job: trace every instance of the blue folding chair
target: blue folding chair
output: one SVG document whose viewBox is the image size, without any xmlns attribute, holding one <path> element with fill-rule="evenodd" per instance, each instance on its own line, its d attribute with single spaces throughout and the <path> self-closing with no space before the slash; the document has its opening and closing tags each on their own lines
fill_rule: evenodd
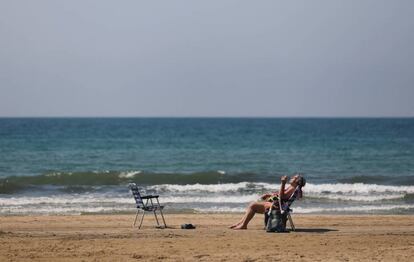
<svg viewBox="0 0 414 262">
<path fill-rule="evenodd" d="M 146 212 L 153 212 L 154 215 L 156 220 L 157 226 L 159 228 L 165 228 L 167 227 L 162 211 L 164 207 L 164 206 L 160 205 L 159 200 L 158 201 L 159 196 L 157 195 L 151 195 L 141 196 L 137 187 L 136 183 L 129 183 L 129 188 L 134 198 L 136 203 L 137 211 L 135 219 L 133 225 L 134 228 L 140 211 L 143 211 L 142 214 L 140 223 L 138 228 L 140 229 L 142 225 L 144 217 Z M 156 211 L 159 211 L 161 215 L 164 226 L 165 227 L 161 227 L 158 219 Z M 154 203 L 153 199 L 155 199 L 157 203 Z M 144 200 L 146 200 L 145 202 L 144 204 Z"/>
</svg>

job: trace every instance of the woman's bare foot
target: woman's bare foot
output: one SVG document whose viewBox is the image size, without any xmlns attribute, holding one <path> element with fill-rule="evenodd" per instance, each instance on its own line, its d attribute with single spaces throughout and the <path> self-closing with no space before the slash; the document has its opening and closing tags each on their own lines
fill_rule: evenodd
<svg viewBox="0 0 414 262">
<path fill-rule="evenodd" d="M 247 226 L 244 226 L 240 225 L 235 227 L 234 226 L 233 230 L 243 230 L 247 229 Z"/>
<path fill-rule="evenodd" d="M 239 223 L 234 224 L 228 227 L 231 229 L 232 229 L 240 225 L 241 224 L 243 223 L 241 222 L 237 222 Z"/>
</svg>

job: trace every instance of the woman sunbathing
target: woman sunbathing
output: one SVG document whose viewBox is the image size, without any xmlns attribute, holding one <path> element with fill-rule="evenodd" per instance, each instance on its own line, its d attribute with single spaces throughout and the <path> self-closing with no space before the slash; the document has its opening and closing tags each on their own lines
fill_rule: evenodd
<svg viewBox="0 0 414 262">
<path fill-rule="evenodd" d="M 298 186 L 301 188 L 306 185 L 306 181 L 302 175 L 297 174 L 290 179 L 289 184 L 285 189 L 287 181 L 287 176 L 281 176 L 281 182 L 280 191 L 273 193 L 267 193 L 261 196 L 261 201 L 254 202 L 250 203 L 243 218 L 239 222 L 229 227 L 232 229 L 247 229 L 247 226 L 251 219 L 254 217 L 255 213 L 260 213 L 262 214 L 266 212 L 266 210 L 270 209 L 273 204 L 277 208 L 279 208 L 279 204 L 277 201 L 273 202 L 272 200 L 275 195 L 280 199 L 284 200 L 288 200 Z M 302 193 L 300 189 L 300 197 L 302 197 Z"/>
</svg>

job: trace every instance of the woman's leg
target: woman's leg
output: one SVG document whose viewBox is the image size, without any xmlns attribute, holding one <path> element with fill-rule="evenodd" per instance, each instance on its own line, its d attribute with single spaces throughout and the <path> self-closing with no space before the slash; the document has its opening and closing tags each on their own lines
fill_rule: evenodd
<svg viewBox="0 0 414 262">
<path fill-rule="evenodd" d="M 265 209 L 267 209 L 271 207 L 271 202 L 259 201 L 255 202 L 251 202 L 247 208 L 247 209 L 245 213 L 241 219 L 236 223 L 228 227 L 231 229 L 232 229 L 238 226 L 244 222 L 246 218 L 247 214 L 248 216 L 250 206 L 254 204 L 255 203 L 263 204 L 265 207 Z"/>
<path fill-rule="evenodd" d="M 263 214 L 267 208 L 271 206 L 271 203 L 267 202 L 252 202 L 248 207 L 244 216 L 240 222 L 233 227 L 233 229 L 247 229 L 247 226 L 251 219 L 254 217 L 255 213 L 259 213 Z"/>
<path fill-rule="evenodd" d="M 240 220 L 236 223 L 228 227 L 231 229 L 236 227 L 242 223 L 243 222 L 246 215 L 243 215 L 242 219 Z"/>
<path fill-rule="evenodd" d="M 246 212 L 241 219 L 242 220 L 240 220 L 236 223 L 230 226 L 229 228 L 231 228 L 231 229 L 236 227 L 243 223 L 243 221 L 244 221 L 246 217 L 248 212 L 248 207 L 246 211 Z"/>
</svg>

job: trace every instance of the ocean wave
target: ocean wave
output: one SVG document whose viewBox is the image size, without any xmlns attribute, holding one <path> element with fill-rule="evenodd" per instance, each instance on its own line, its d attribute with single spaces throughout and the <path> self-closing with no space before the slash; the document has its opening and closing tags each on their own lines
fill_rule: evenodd
<svg viewBox="0 0 414 262">
<path fill-rule="evenodd" d="M 308 183 L 303 189 L 305 198 L 313 199 L 347 201 L 371 202 L 387 200 L 410 199 L 411 194 L 414 192 L 414 186 L 388 186 L 378 185 L 356 184 L 312 184 Z M 168 194 L 179 193 L 196 194 L 198 195 L 203 194 L 250 195 L 250 194 L 258 196 L 262 193 L 267 192 L 273 192 L 278 190 L 277 185 L 268 183 L 260 183 L 242 182 L 240 183 L 233 183 L 214 185 L 203 185 L 199 184 L 189 185 L 170 185 L 170 184 L 150 186 L 149 189 L 158 192 L 162 192 Z"/>
<path fill-rule="evenodd" d="M 302 214 L 311 213 L 351 213 L 355 212 L 362 213 L 369 213 L 379 211 L 385 211 L 408 210 L 414 210 L 414 205 L 364 205 L 360 206 L 337 207 L 312 207 L 308 208 L 304 207 L 296 207 L 294 211 L 296 213 L 304 213 Z"/>
<path fill-rule="evenodd" d="M 9 180 L 4 180 L 0 179 L 0 194 L 12 194 L 16 192 L 21 191 L 27 188 L 29 186 L 24 186 L 17 183 L 7 181 Z"/>
<path fill-rule="evenodd" d="M 404 201 L 412 203 L 414 203 L 414 194 L 405 194 L 403 200 L 404 198 Z"/>
<path fill-rule="evenodd" d="M 25 207 L 24 209 L 18 206 L 4 208 L 0 210 L 0 215 L 25 215 L 29 214 L 48 215 L 79 215 L 89 213 L 107 214 L 116 213 L 132 213 L 136 211 L 128 206 L 45 206 L 41 207 L 39 206 Z M 412 212 L 414 209 L 414 205 L 385 205 L 371 206 L 368 205 L 364 206 L 334 207 L 295 207 L 293 212 L 296 214 L 321 214 L 325 213 L 334 214 L 348 214 L 353 213 L 364 214 L 379 213 L 394 214 Z M 236 207 L 221 205 L 214 205 L 216 206 L 202 207 L 192 207 L 187 210 L 191 211 L 192 210 L 199 213 L 245 213 L 245 207 Z"/>
<path fill-rule="evenodd" d="M 60 188 L 60 190 L 61 192 L 75 194 L 73 193 L 79 194 L 86 193 L 90 193 L 96 191 L 97 191 L 98 188 L 97 187 L 89 186 L 80 186 L 73 185 L 69 186 L 65 186 Z"/>
<path fill-rule="evenodd" d="M 206 185 L 197 183 L 197 184 L 180 185 L 174 184 L 165 184 L 150 186 L 148 188 L 156 191 L 167 192 L 187 192 L 192 191 L 196 192 L 213 193 L 220 193 L 224 192 L 229 193 L 241 191 L 239 192 L 249 192 L 253 191 L 257 192 L 265 190 L 270 191 L 276 191 L 276 185 L 267 183 L 240 182 L 240 183 L 209 184 Z"/>
<path fill-rule="evenodd" d="M 153 173 L 140 170 L 112 171 L 104 170 L 102 171 L 74 172 L 51 172 L 40 175 L 30 176 L 13 176 L 0 179 L 0 194 L 11 194 L 29 189 L 34 186 L 41 186 L 50 185 L 71 187 L 75 191 L 81 191 L 89 186 L 119 186 L 134 182 L 142 186 L 153 186 L 161 189 L 181 191 L 190 190 L 196 190 L 212 192 L 218 192 L 226 190 L 277 190 L 278 186 L 274 181 L 275 174 L 271 176 L 255 173 L 241 173 L 229 174 L 222 170 L 193 173 Z M 397 192 L 414 193 L 414 177 L 399 177 L 399 178 L 376 176 L 355 176 L 355 177 L 340 179 L 338 183 L 322 183 L 320 184 L 308 183 L 304 190 L 310 193 L 350 193 L 359 194 L 365 192 Z M 403 180 L 408 182 L 401 185 L 397 185 L 390 182 L 396 179 L 401 182 Z M 382 184 L 388 180 L 390 184 Z"/>
<path fill-rule="evenodd" d="M 124 178 L 128 179 L 133 178 L 137 175 L 143 172 L 141 171 L 125 171 L 127 172 L 122 172 L 118 175 L 120 179 Z"/>
<path fill-rule="evenodd" d="M 327 194 L 331 193 L 352 194 L 361 194 L 384 193 L 414 193 L 414 186 L 395 186 L 359 183 L 353 184 L 338 183 L 336 184 L 308 184 L 304 187 L 304 191 L 311 194 Z"/>
<path fill-rule="evenodd" d="M 134 205 L 134 199 L 126 189 L 124 194 L 104 192 L 96 193 L 79 193 L 71 194 L 65 193 L 56 195 L 42 196 L 31 196 L 23 195 L 8 197 L 0 197 L 0 209 L 13 206 L 34 206 L 38 205 L 42 206 L 55 205 Z M 217 204 L 239 204 L 245 207 L 249 202 L 258 200 L 260 194 L 241 192 L 228 194 L 228 192 L 215 193 L 209 193 L 193 191 L 173 193 L 162 193 L 159 199 L 162 204 L 204 204 L 208 205 Z M 305 201 L 297 201 L 299 205 L 313 205 L 317 203 L 322 204 L 322 203 L 330 205 L 357 204 L 361 205 L 368 204 L 377 205 L 387 203 L 405 203 L 409 204 L 413 203 L 412 198 L 412 194 L 396 194 L 392 195 L 388 194 L 368 195 L 349 195 L 331 194 L 320 195 L 308 193 L 304 198 Z"/>
<path fill-rule="evenodd" d="M 365 184 L 361 183 L 355 184 L 345 184 L 341 183 L 337 184 L 315 184 L 307 183 L 303 190 L 305 194 L 316 195 L 338 194 L 359 195 L 365 195 L 377 193 L 398 193 L 403 194 L 410 193 L 408 194 L 414 193 L 414 186 L 390 186 L 371 184 Z M 208 185 L 198 184 L 185 185 L 169 184 L 154 185 L 149 187 L 154 190 L 159 190 L 167 192 L 185 192 L 192 191 L 216 193 L 221 192 L 252 191 L 252 190 L 259 191 L 263 190 L 268 191 L 277 191 L 279 186 L 275 184 L 259 182 L 242 182 L 238 183 L 228 183 Z"/>
<path fill-rule="evenodd" d="M 388 213 L 398 213 L 398 211 L 405 211 L 414 210 L 414 205 L 366 205 L 362 206 L 358 206 L 338 207 L 294 207 L 294 213 L 301 214 L 313 214 L 322 213 L 361 213 L 359 214 L 368 213 L 373 213 L 382 211 Z M 214 206 L 203 208 L 195 208 L 196 211 L 202 213 L 240 213 L 245 212 L 245 208 L 240 207 L 236 207 L 226 206 L 220 205 L 222 206 Z"/>
<path fill-rule="evenodd" d="M 51 205 L 84 204 L 115 204 L 135 204 L 133 197 L 108 197 L 104 195 L 98 195 L 72 196 L 62 195 L 64 196 L 24 197 L 0 198 L 0 207 L 9 206 L 39 205 Z M 159 199 L 163 203 L 247 203 L 257 199 L 257 195 L 231 196 L 216 196 L 166 196 Z"/>
<path fill-rule="evenodd" d="M 0 210 L 0 215 L 9 215 L 44 214 L 48 214 L 65 215 L 69 214 L 74 215 L 78 215 L 86 213 L 132 213 L 136 210 L 134 207 L 127 205 L 111 205 L 107 206 L 99 205 L 69 205 L 65 206 L 59 205 L 45 205 L 39 206 L 34 206 L 9 206 Z M 361 214 L 368 213 L 380 213 L 397 214 L 402 212 L 405 213 L 414 211 L 414 205 L 402 204 L 396 205 L 366 205 L 358 206 L 336 207 L 294 207 L 293 210 L 294 214 L 319 214 L 323 213 L 338 214 L 357 213 Z M 202 213 L 245 213 L 245 206 L 239 206 L 237 207 L 225 205 L 213 205 L 211 206 L 202 207 L 196 206 L 187 206 L 189 210 Z"/>
<path fill-rule="evenodd" d="M 354 196 L 342 195 L 332 194 L 334 195 L 309 195 L 308 194 L 307 199 L 318 200 L 329 200 L 344 201 L 365 202 L 377 202 L 387 200 L 401 200 L 405 198 L 406 194 L 380 195 L 358 195 Z"/>
<path fill-rule="evenodd" d="M 240 203 L 247 199 L 255 200 L 263 193 L 268 192 L 274 192 L 278 190 L 277 185 L 269 183 L 259 182 L 240 182 L 238 183 L 208 184 L 192 184 L 184 185 L 172 184 L 150 185 L 139 185 L 143 194 L 151 194 L 156 193 L 171 198 L 179 196 L 182 201 L 189 202 L 197 200 L 199 202 L 210 202 L 221 201 L 225 202 L 235 198 L 234 202 Z M 316 184 L 308 183 L 303 189 L 305 198 L 309 199 L 310 201 L 319 200 L 366 202 L 402 200 L 406 202 L 413 202 L 414 186 L 391 186 L 357 183 L 359 184 Z M 127 183 L 122 185 L 110 186 L 76 186 L 74 185 L 39 188 L 37 192 L 42 192 L 43 195 L 56 195 L 56 193 L 64 193 L 71 197 L 74 195 L 81 201 L 84 197 L 99 196 L 100 201 L 105 201 L 109 194 L 115 192 L 124 196 L 128 194 Z M 8 194 L 8 196 L 17 196 L 30 194 L 30 192 L 34 192 L 36 188 L 31 187 L 25 194 Z M 0 202 L 11 198 L 0 198 Z M 174 200 L 169 201 L 174 203 Z"/>
<path fill-rule="evenodd" d="M 57 206 L 50 206 L 38 207 L 40 206 L 32 207 L 26 207 L 23 209 L 17 206 L 15 207 L 9 207 L 0 211 L 0 214 L 5 215 L 25 215 L 29 214 L 38 215 L 80 215 L 90 213 L 104 214 L 121 213 L 131 213 L 135 211 L 128 207 L 116 207 L 112 206 L 108 207 L 96 206 L 92 207 L 76 206 L 67 207 Z"/>
<path fill-rule="evenodd" d="M 194 208 L 195 211 L 201 213 L 241 213 L 245 212 L 245 208 L 239 207 L 220 206 L 211 206 L 213 207 L 201 208 Z"/>
<path fill-rule="evenodd" d="M 61 214 L 100 213 L 133 212 L 135 209 L 135 201 L 125 187 L 125 192 L 120 194 L 117 190 L 109 192 L 101 191 L 98 193 L 76 193 L 72 194 L 64 193 L 46 196 L 28 195 L 23 195 L 0 197 L 0 214 Z M 337 194 L 327 195 L 314 195 L 307 193 L 303 200 L 296 201 L 293 206 L 295 213 L 322 213 L 326 212 L 331 213 L 349 213 L 384 212 L 393 211 L 406 213 L 414 212 L 413 194 L 408 194 L 392 195 L 384 194 L 371 197 L 367 196 L 350 196 Z M 226 192 L 214 192 L 208 193 L 188 190 L 188 192 L 166 192 L 159 197 L 161 204 L 165 205 L 167 210 L 174 209 L 180 210 L 185 209 L 203 212 L 243 212 L 249 202 L 257 200 L 259 195 L 255 193 L 238 192 L 229 194 Z M 146 193 L 151 191 L 151 189 L 147 189 Z"/>
<path fill-rule="evenodd" d="M 250 173 L 227 174 L 223 170 L 187 174 L 183 173 L 154 173 L 144 172 L 140 170 L 136 171 L 106 171 L 74 172 L 52 172 L 40 175 L 32 176 L 13 176 L 0 179 L 0 194 L 11 194 L 25 189 L 31 186 L 53 185 L 70 186 L 87 186 L 110 185 L 120 185 L 133 182 L 143 185 L 154 185 L 167 184 L 186 185 L 201 184 L 206 185 L 210 184 L 233 183 L 260 181 L 260 177 L 258 174 Z"/>
<path fill-rule="evenodd" d="M 42 205 L 52 205 L 83 204 L 119 204 L 133 204 L 135 203 L 132 197 L 110 197 L 103 195 L 81 195 L 83 196 L 76 195 L 70 196 L 66 195 L 62 195 L 58 196 L 54 195 L 53 196 L 31 197 L 18 197 L 4 198 L 0 198 L 0 207 L 13 206 L 19 206 Z"/>
<path fill-rule="evenodd" d="M 199 196 L 170 196 L 163 198 L 163 202 L 180 203 L 244 203 L 246 204 L 252 201 L 258 200 L 259 196 L 258 194 L 252 194 L 250 195 L 221 195 Z M 315 200 L 319 201 L 328 200 L 359 202 L 381 202 L 385 200 L 407 200 L 407 194 L 400 194 L 398 195 L 387 195 L 365 196 L 345 196 L 341 195 L 319 196 L 308 196 L 307 199 L 311 201 Z"/>
<path fill-rule="evenodd" d="M 414 176 L 402 176 L 394 175 L 390 176 L 376 175 L 359 175 L 355 176 L 343 178 L 338 179 L 337 182 L 344 183 L 348 184 L 349 183 L 353 184 L 354 183 L 377 184 L 400 185 L 414 185 Z"/>
<path fill-rule="evenodd" d="M 249 202 L 257 200 L 257 195 L 244 195 L 242 196 L 195 196 L 191 197 L 183 196 L 167 197 L 163 199 L 162 198 L 163 203 L 209 203 L 207 204 L 214 203 L 249 203 Z"/>
</svg>

